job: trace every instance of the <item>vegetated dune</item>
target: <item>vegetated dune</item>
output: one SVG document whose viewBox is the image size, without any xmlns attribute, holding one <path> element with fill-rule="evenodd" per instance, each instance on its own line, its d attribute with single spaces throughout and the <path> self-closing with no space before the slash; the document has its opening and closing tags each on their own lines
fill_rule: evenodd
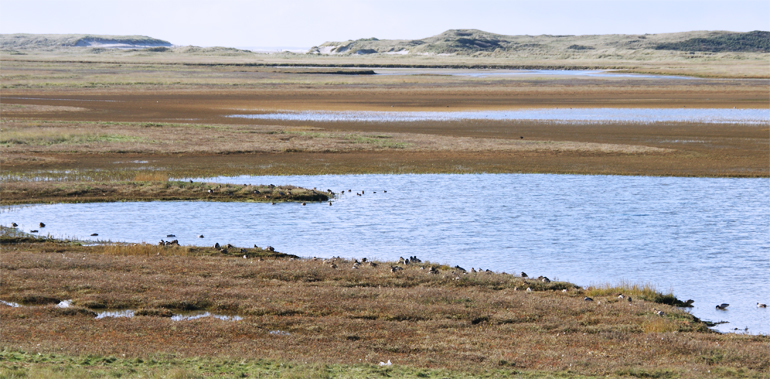
<svg viewBox="0 0 770 379">
<path fill-rule="evenodd" d="M 172 46 L 170 42 L 145 36 L 134 35 L 130 36 L 97 35 L 83 34 L 0 34 L 0 49 L 46 49 L 66 47 L 94 47 L 127 48 L 170 47 Z"/>
<path fill-rule="evenodd" d="M 595 57 L 618 51 L 666 50 L 712 52 L 755 52 L 766 53 L 770 52 L 770 31 L 755 31 L 744 33 L 721 31 L 696 31 L 676 33 L 633 35 L 616 34 L 612 35 L 521 35 L 511 36 L 492 33 L 474 29 L 452 29 L 435 36 L 414 40 L 380 40 L 376 38 L 370 38 L 340 42 L 328 42 L 312 48 L 308 53 L 321 54 L 332 54 L 359 55 L 380 53 L 391 54 L 449 54 L 466 55 L 481 54 L 508 55 L 569 53 Z"/>
</svg>

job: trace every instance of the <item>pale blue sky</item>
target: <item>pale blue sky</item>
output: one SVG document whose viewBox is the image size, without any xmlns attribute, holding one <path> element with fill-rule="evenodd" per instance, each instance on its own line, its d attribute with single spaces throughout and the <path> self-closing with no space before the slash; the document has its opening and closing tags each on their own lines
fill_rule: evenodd
<svg viewBox="0 0 770 379">
<path fill-rule="evenodd" d="M 292 0 L 272 1 L 222 0 L 214 1 L 185 0 L 0 0 L 0 33 L 76 33 L 81 34 L 145 35 L 167 40 L 177 45 L 220 46 L 289 46 L 308 47 L 329 41 L 374 37 L 382 39 L 416 39 L 435 35 L 448 29 L 473 28 L 501 34 L 632 34 L 674 32 L 697 30 L 724 30 L 737 31 L 770 30 L 770 1 L 766 0 L 612 0 L 531 0 L 523 1 L 481 0 Z"/>
</svg>

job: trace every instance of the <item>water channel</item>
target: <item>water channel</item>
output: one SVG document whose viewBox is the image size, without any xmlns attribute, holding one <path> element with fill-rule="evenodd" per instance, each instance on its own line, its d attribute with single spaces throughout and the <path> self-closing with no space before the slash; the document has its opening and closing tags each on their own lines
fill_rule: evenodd
<svg viewBox="0 0 770 379">
<path fill-rule="evenodd" d="M 18 223 L 21 230 L 37 229 L 39 221 L 47 223 L 41 234 L 82 239 L 156 243 L 171 233 L 183 244 L 212 245 L 216 242 L 245 246 L 273 246 L 279 251 L 312 258 L 336 256 L 391 260 L 414 255 L 428 261 L 514 273 L 525 272 L 583 285 L 627 282 L 652 284 L 662 291 L 672 291 L 681 299 L 695 299 L 693 314 L 706 320 L 730 322 L 716 326 L 717 330 L 770 334 L 770 311 L 756 308 L 756 302 L 770 303 L 770 179 L 643 177 L 517 174 L 470 174 L 466 175 L 379 175 L 226 177 L 205 180 L 241 184 L 289 184 L 337 192 L 350 190 L 329 203 L 284 204 L 195 202 L 139 202 L 14 206 L 0 211 L 0 224 Z M 716 311 L 715 304 L 731 303 L 727 311 Z"/>
</svg>

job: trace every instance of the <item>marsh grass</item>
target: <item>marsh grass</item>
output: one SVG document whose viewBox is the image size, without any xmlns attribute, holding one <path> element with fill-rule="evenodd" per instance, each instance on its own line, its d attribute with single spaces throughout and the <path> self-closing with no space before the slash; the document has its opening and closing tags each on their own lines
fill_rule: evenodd
<svg viewBox="0 0 770 379">
<path fill-rule="evenodd" d="M 759 378 L 770 368 L 770 341 L 766 336 L 722 335 L 712 332 L 691 315 L 667 305 L 641 299 L 651 291 L 651 286 L 627 284 L 583 290 L 563 281 L 547 283 L 494 272 L 464 273 L 457 268 L 430 262 L 407 265 L 394 262 L 376 262 L 376 266 L 347 259 L 301 259 L 283 255 L 267 256 L 254 249 L 229 248 L 227 254 L 212 248 L 141 245 L 80 245 L 54 241 L 3 243 L 0 262 L 3 277 L 0 298 L 12 301 L 33 300 L 38 303 L 19 308 L 0 307 L 4 330 L 0 342 L 8 359 L 0 362 L 5 375 L 51 369 L 47 362 L 30 358 L 38 354 L 87 375 L 94 371 L 123 372 L 112 363 L 130 361 L 137 373 L 157 369 L 157 375 L 175 375 L 171 367 L 190 375 L 231 376 L 240 372 L 261 373 L 254 365 L 257 361 L 269 363 L 277 377 L 313 377 L 317 373 L 332 377 L 381 376 L 492 377 L 516 374 L 525 377 L 633 376 L 646 377 L 663 373 L 686 378 L 714 369 Z M 244 318 L 236 323 L 213 319 L 179 322 L 168 319 L 168 313 L 189 310 L 238 315 Z M 133 309 L 142 313 L 132 319 L 93 319 L 89 310 Z M 53 301 L 71 299 L 76 310 L 63 312 L 53 307 Z M 639 296 L 632 304 L 616 300 L 617 288 Z M 57 359 L 87 361 L 89 365 L 72 365 Z M 599 301 L 590 304 L 582 300 L 589 292 Z M 224 371 L 216 371 L 208 361 L 220 362 Z M 378 367 L 378 361 L 393 361 L 391 368 Z M 653 307 L 667 311 L 664 318 L 653 313 Z M 391 273 L 391 265 L 403 268 Z M 245 363 L 234 366 L 223 361 Z M 11 359 L 9 353 L 23 355 Z M 430 266 L 439 270 L 431 275 Z"/>
<path fill-rule="evenodd" d="M 0 187 L 1 204 L 21 204 L 61 202 L 72 203 L 128 201 L 185 200 L 253 202 L 328 201 L 334 194 L 287 185 L 283 186 L 265 185 L 242 185 L 177 181 L 169 181 L 168 174 L 161 172 L 140 172 L 134 174 L 133 181 L 111 182 L 92 182 L 88 181 L 74 182 L 39 181 L 31 182 L 9 182 Z"/>
</svg>

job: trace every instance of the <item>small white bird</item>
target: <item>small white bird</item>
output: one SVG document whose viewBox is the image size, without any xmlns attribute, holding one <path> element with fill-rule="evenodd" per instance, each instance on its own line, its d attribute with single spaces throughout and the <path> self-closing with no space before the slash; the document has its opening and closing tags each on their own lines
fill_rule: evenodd
<svg viewBox="0 0 770 379">
<path fill-rule="evenodd" d="M 526 290 L 528 292 L 532 292 L 532 290 L 529 286 Z"/>
<path fill-rule="evenodd" d="M 767 308 L 767 304 L 757 303 L 757 308 Z"/>
<path fill-rule="evenodd" d="M 726 308 L 730 305 L 726 303 L 723 303 L 719 305 L 716 305 L 716 309 L 721 310 L 726 310 Z"/>
</svg>

